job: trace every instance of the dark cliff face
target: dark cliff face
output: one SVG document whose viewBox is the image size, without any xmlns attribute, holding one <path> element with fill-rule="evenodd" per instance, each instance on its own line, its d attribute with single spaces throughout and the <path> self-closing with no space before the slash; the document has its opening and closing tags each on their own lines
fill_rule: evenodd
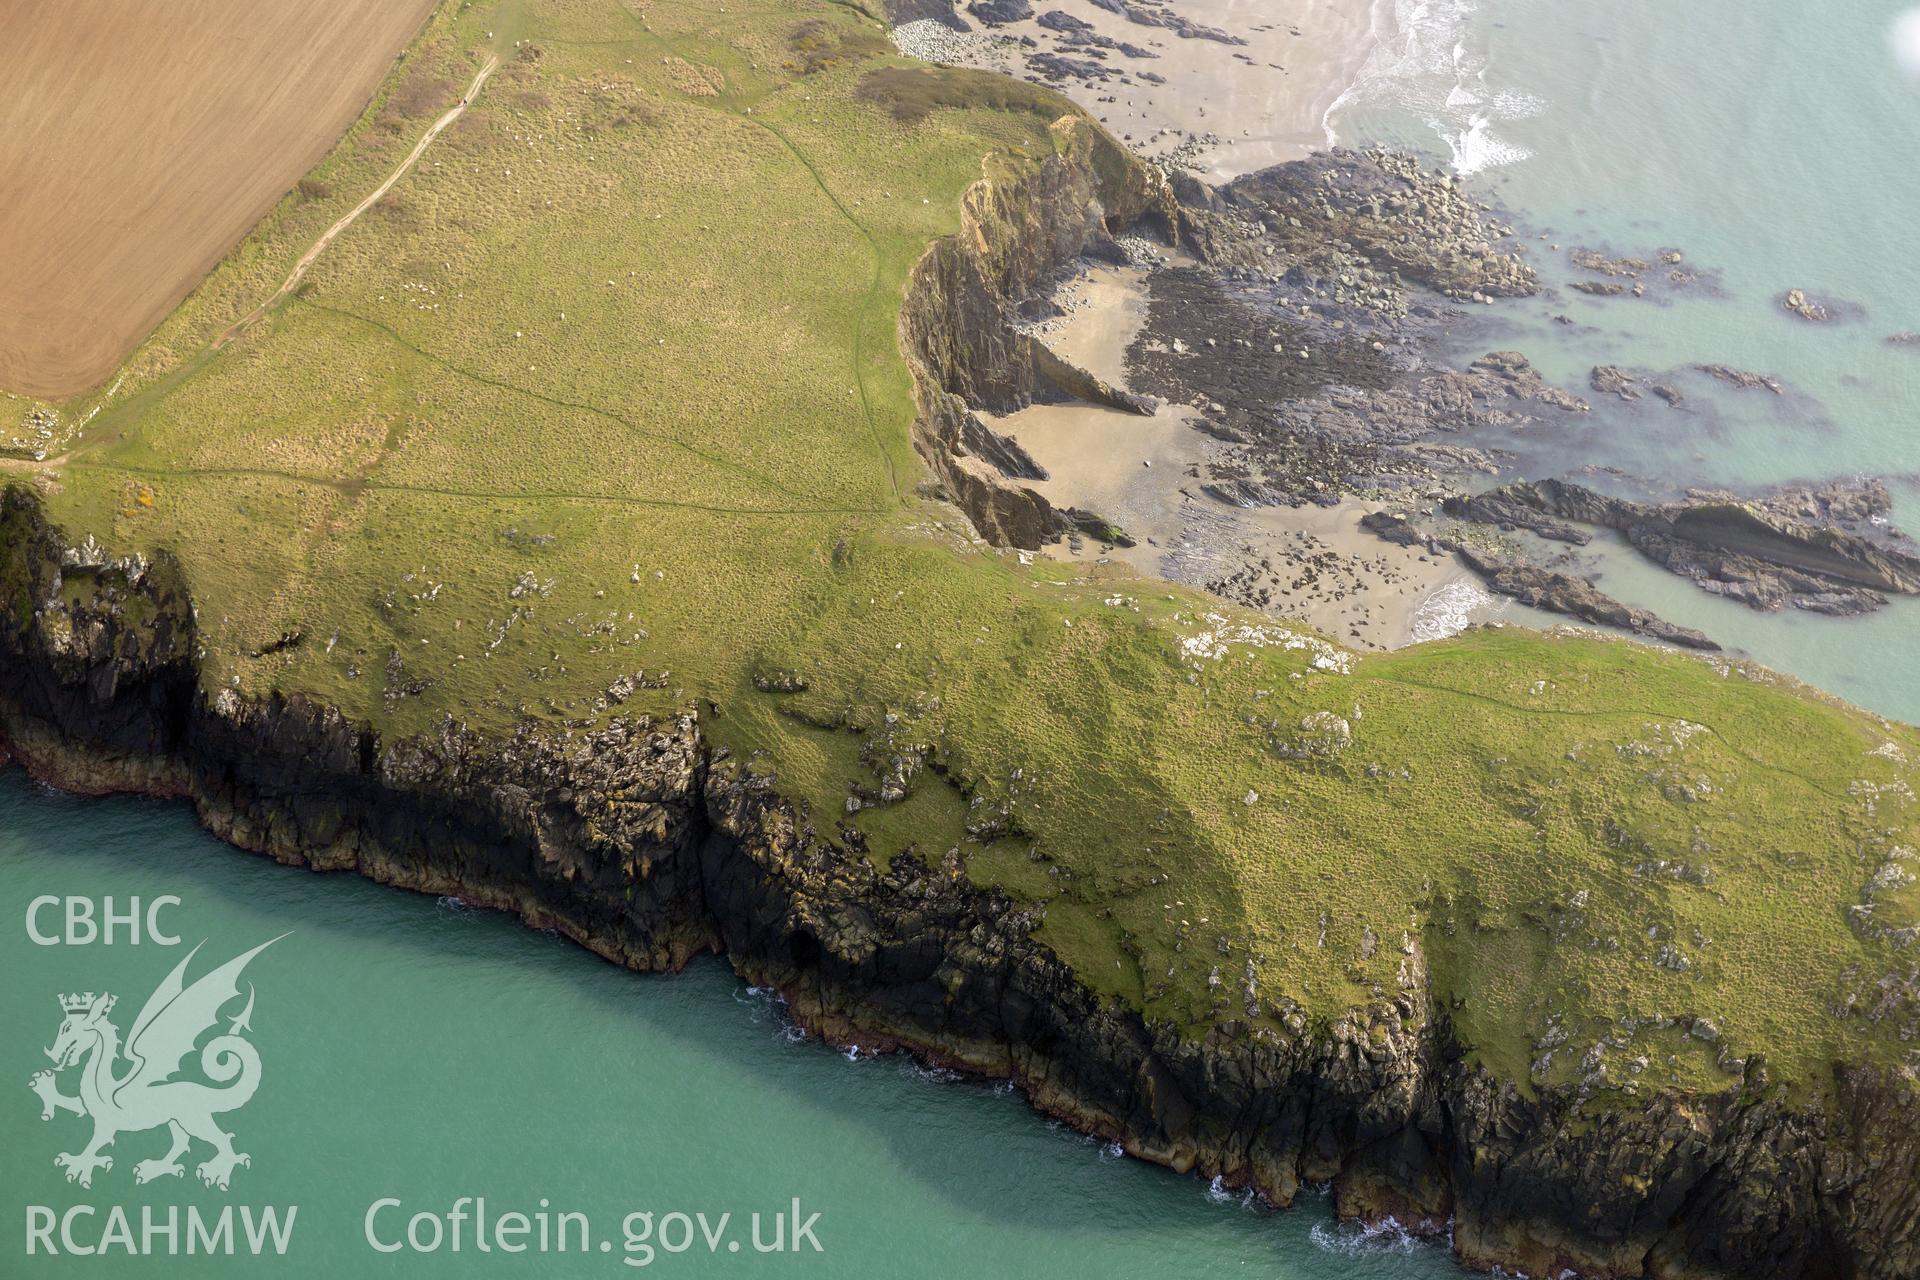
<svg viewBox="0 0 1920 1280">
<path fill-rule="evenodd" d="M 1910 1083 L 1839 1068 L 1826 1106 L 1796 1110 L 1768 1091 L 1756 1061 L 1743 1088 L 1709 1098 L 1657 1096 L 1640 1111 L 1584 1115 L 1563 1092 L 1528 1097 L 1467 1064 L 1428 988 L 1416 946 L 1402 991 L 1334 1024 L 1285 1038 L 1231 1026 L 1185 1033 L 1093 995 L 1034 937 L 1028 909 L 909 852 L 878 873 L 861 849 L 812 829 L 768 777 L 754 777 L 705 745 L 695 718 L 626 722 L 589 734 L 530 727 L 502 740 L 447 725 L 433 736 L 389 741 L 301 699 L 203 695 L 194 673 L 192 611 L 175 566 L 116 563 L 66 545 L 23 491 L 0 501 L 0 585 L 10 606 L 0 625 L 0 737 L 31 769 L 79 790 L 123 789 L 189 797 L 210 829 L 241 846 L 316 869 L 352 869 L 381 881 L 513 911 L 636 970 L 671 969 L 708 946 L 724 951 L 743 975 L 783 990 L 798 1018 L 840 1042 L 903 1047 L 961 1068 L 1019 1080 L 1036 1105 L 1163 1165 L 1253 1187 L 1283 1205 L 1306 1183 L 1332 1181 L 1340 1213 L 1451 1235 L 1464 1261 L 1551 1276 L 1569 1268 L 1585 1276 L 1902 1277 L 1920 1269 L 1920 1145 Z"/>
<path fill-rule="evenodd" d="M 910 274 L 900 321 L 900 346 L 914 372 L 919 414 L 915 427 L 915 446 L 954 502 L 965 511 L 983 537 L 998 545 L 1034 549 L 1055 539 L 1064 527 L 1061 515 L 1037 492 L 1012 482 L 1021 477 L 980 445 L 981 433 L 992 434 L 972 416 L 975 409 L 1004 414 L 1037 401 L 1071 396 L 1138 410 L 1140 402 L 1067 364 L 1012 324 L 1016 303 L 1051 286 L 1057 274 L 1083 253 L 1111 246 L 1113 233 L 1144 223 L 1170 237 L 1178 217 L 1170 188 L 1083 116 L 1069 115 L 1054 123 L 1057 152 L 1008 181 L 982 179 L 964 195 L 961 232 L 934 243 Z"/>
<path fill-rule="evenodd" d="M 0 489 L 0 697 L 48 726 L 83 726 L 91 759 L 84 769 L 99 769 L 115 780 L 146 766 L 170 770 L 187 731 L 183 712 L 197 683 L 196 640 L 191 604 L 180 567 L 170 558 L 112 562 L 90 541 L 74 547 L 44 521 L 38 502 L 23 488 Z M 142 790 L 177 791 L 171 772 L 140 779 Z M 68 779 L 79 790 L 108 789 L 91 787 L 84 775 Z"/>
<path fill-rule="evenodd" d="M 1827 1103 L 1797 1110 L 1768 1091 L 1756 1061 L 1743 1088 L 1712 1097 L 1658 1096 L 1641 1110 L 1584 1115 L 1570 1093 L 1521 1091 L 1469 1065 L 1412 946 L 1402 988 L 1335 1023 L 1282 1036 L 1225 1025 L 1201 1031 L 1156 1024 L 1091 992 L 1033 936 L 1034 917 L 1018 903 L 968 884 L 959 866 L 903 853 L 881 874 L 845 836 L 814 830 L 769 777 L 754 777 L 705 744 L 696 718 L 621 721 L 594 733 L 530 726 L 502 739 L 446 723 L 436 734 L 392 741 L 298 697 L 251 701 L 201 685 L 191 602 L 177 564 L 110 561 L 92 546 L 70 547 L 26 492 L 0 496 L 0 744 L 41 775 L 80 791 L 130 790 L 188 798 L 217 835 L 277 858 L 514 911 L 635 970 L 672 969 L 703 948 L 722 949 L 741 973 L 785 992 L 796 1016 L 837 1041 L 907 1048 L 958 1067 L 1019 1080 L 1036 1105 L 1159 1163 L 1250 1187 L 1285 1205 L 1304 1183 L 1331 1181 L 1341 1213 L 1451 1236 L 1465 1261 L 1543 1275 L 1887 1278 L 1920 1274 L 1920 1130 L 1911 1082 L 1837 1069 Z M 1010 303 L 1101 237 L 1167 211 L 1163 190 L 1071 125 L 1058 154 L 1017 184 L 975 188 L 962 235 L 931 250 L 914 274 L 900 335 L 919 379 L 921 451 L 990 538 L 1051 537 L 1059 516 L 1037 497 L 978 472 L 958 450 L 968 405 L 1010 407 L 1045 391 L 1050 378 L 1007 322 Z"/>
<path fill-rule="evenodd" d="M 177 564 L 110 560 L 91 546 L 71 548 L 43 520 L 37 501 L 17 487 L 0 495 L 0 577 L 9 605 L 0 625 L 0 740 L 28 767 L 69 789 L 94 793 L 119 790 L 190 798 L 207 827 L 235 844 L 295 865 L 359 871 L 376 880 L 519 912 L 539 927 L 554 927 L 609 958 L 639 968 L 672 968 L 712 942 L 697 878 L 700 741 L 690 717 L 669 725 L 616 722 L 605 730 L 568 737 L 530 726 L 502 741 L 444 724 L 435 737 L 382 742 L 369 730 L 299 696 L 247 703 L 229 691 L 204 692 L 197 677 L 193 611 Z"/>
</svg>

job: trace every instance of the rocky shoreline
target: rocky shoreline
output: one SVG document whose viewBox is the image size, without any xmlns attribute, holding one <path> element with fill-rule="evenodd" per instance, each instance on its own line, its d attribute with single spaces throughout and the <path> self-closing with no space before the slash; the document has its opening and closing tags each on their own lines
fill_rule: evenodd
<svg viewBox="0 0 1920 1280">
<path fill-rule="evenodd" d="M 1691 490 L 1664 502 L 1634 501 L 1570 482 L 1517 480 L 1503 439 L 1550 433 L 1595 411 L 1589 399 L 1552 384 L 1519 352 L 1498 349 L 1456 365 L 1437 355 L 1473 331 L 1474 309 L 1536 292 L 1538 281 L 1510 227 L 1453 181 L 1405 155 L 1337 149 L 1211 188 L 1181 174 L 1171 177 L 1182 258 L 1135 258 L 1147 268 L 1147 319 L 1125 355 L 1129 387 L 1190 411 L 1190 425 L 1216 443 L 1195 473 L 1193 491 L 1224 508 L 1330 506 L 1357 499 L 1384 505 L 1402 524 L 1369 524 L 1471 569 L 1492 592 L 1583 621 L 1686 647 L 1717 649 L 1711 638 L 1610 598 L 1585 574 L 1536 561 L 1531 538 L 1584 547 L 1596 528 L 1615 532 L 1650 561 L 1709 592 L 1766 612 L 1785 607 L 1840 616 L 1870 612 L 1920 583 L 1914 543 L 1890 524 L 1892 505 L 1884 482 L 1866 478 L 1744 494 Z M 1588 380 L 1595 396 L 1686 405 L 1667 375 L 1597 365 Z M 1285 612 L 1288 581 L 1271 573 L 1270 552 L 1247 545 L 1243 564 L 1209 575 L 1204 585 L 1255 583 L 1250 601 Z M 1791 395 L 1776 378 L 1715 363 L 1695 372 L 1739 390 Z M 1611 279 L 1653 274 L 1651 262 L 1575 250 L 1574 261 Z M 1703 277 L 1678 267 L 1679 251 L 1662 250 L 1663 287 L 1696 287 Z M 1356 580 L 1366 579 L 1362 557 L 1349 557 Z M 1508 483 L 1484 494 L 1489 475 Z"/>
<path fill-rule="evenodd" d="M 616 720 L 599 729 L 533 724 L 496 738 L 446 720 L 435 734 L 393 740 L 296 695 L 253 700 L 203 687 L 186 576 L 173 561 L 115 561 L 49 527 L 31 493 L 14 486 L 0 505 L 0 747 L 38 776 L 79 793 L 123 791 L 186 799 L 216 835 L 291 865 L 341 871 L 515 913 L 635 970 L 671 970 L 702 950 L 721 950 L 745 977 L 783 991 L 797 1020 L 837 1041 L 909 1049 L 937 1062 L 1018 1081 L 1036 1106 L 1155 1162 L 1250 1188 L 1283 1207 L 1307 1184 L 1331 1182 L 1341 1215 L 1443 1235 L 1472 1267 L 1605 1277 L 1897 1277 L 1920 1267 L 1920 1144 L 1907 1081 L 1837 1065 L 1827 1100 L 1801 1103 L 1768 1086 L 1764 1062 L 1745 1062 L 1739 1084 L 1713 1096 L 1666 1094 L 1593 1113 L 1589 1088 L 1497 1079 L 1471 1064 L 1410 940 L 1399 986 L 1330 1025 L 1251 1036 L 1231 1022 L 1188 1033 L 1096 996 L 1034 937 L 1027 909 L 966 882 L 955 862 L 908 851 L 879 871 L 856 839 L 783 798 L 777 777 L 748 770 L 705 739 L 698 716 Z M 1099 389 L 1039 358 L 1014 321 L 1020 305 L 1079 257 L 1139 225 L 1224 248 L 1232 239 L 1077 116 L 1059 124 L 1061 147 L 1023 183 L 970 191 L 963 234 L 934 246 L 913 274 L 900 332 L 922 399 L 917 442 L 943 489 L 996 542 L 1051 537 L 1071 518 L 999 474 L 1011 451 L 981 462 L 976 408 Z M 1512 284 L 1508 271 L 1470 253 L 1445 280 L 1469 294 Z M 1304 320 L 1316 344 L 1367 298 L 1350 296 Z M 1362 369 L 1385 366 L 1369 340 L 1332 341 Z M 1533 390 L 1518 366 L 1502 362 L 1483 376 Z M 1245 426 L 1222 401 L 1223 431 Z"/>
</svg>

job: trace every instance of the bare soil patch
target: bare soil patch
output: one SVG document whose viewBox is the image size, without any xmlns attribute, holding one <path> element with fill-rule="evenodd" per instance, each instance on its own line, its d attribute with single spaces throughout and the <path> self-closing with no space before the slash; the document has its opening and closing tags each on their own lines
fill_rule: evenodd
<svg viewBox="0 0 1920 1280">
<path fill-rule="evenodd" d="M 15 0 L 0 52 L 0 246 L 0 388 L 55 399 L 81 392 L 100 382 L 284 193 L 325 154 L 356 117 L 430 8 L 433 0 L 334 0 L 327 4 L 262 4 L 249 0 L 180 0 L 159 6 L 137 0 Z"/>
</svg>

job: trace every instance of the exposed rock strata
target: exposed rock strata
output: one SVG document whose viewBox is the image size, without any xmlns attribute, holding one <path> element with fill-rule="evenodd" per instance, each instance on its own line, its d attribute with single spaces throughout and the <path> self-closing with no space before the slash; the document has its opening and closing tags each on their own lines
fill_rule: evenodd
<svg viewBox="0 0 1920 1280">
<path fill-rule="evenodd" d="M 1601 625 L 1614 627 L 1657 640 L 1694 649 L 1717 650 L 1721 647 L 1702 632 L 1670 623 L 1645 610 L 1632 608 L 1608 596 L 1587 580 L 1550 570 L 1513 558 L 1491 556 L 1461 545 L 1441 543 L 1484 580 L 1490 590 L 1527 604 Z"/>
<path fill-rule="evenodd" d="M 1548 480 L 1513 484 L 1467 499 L 1450 499 L 1444 509 L 1458 517 L 1530 529 L 1551 537 L 1565 537 L 1568 523 L 1617 529 L 1644 555 L 1706 590 L 1763 611 L 1789 607 L 1832 615 L 1868 612 L 1885 604 L 1887 594 L 1920 595 L 1920 557 L 1877 527 L 1892 507 L 1884 484 L 1873 481 L 1789 488 L 1757 500 L 1742 500 L 1728 493 L 1700 491 L 1675 504 L 1648 504 L 1615 498 L 1569 482 Z"/>
<path fill-rule="evenodd" d="M 1275 254 L 1340 281 L 1354 299 L 1390 302 L 1395 278 L 1422 285 L 1462 301 L 1529 295 L 1539 287 L 1532 267 L 1500 245 L 1507 230 L 1490 221 L 1487 209 L 1468 198 L 1454 178 L 1426 170 L 1414 157 L 1389 152 L 1336 149 L 1237 178 L 1216 190 L 1187 178 L 1178 180 L 1185 233 L 1205 259 L 1216 266 L 1263 270 Z"/>
<path fill-rule="evenodd" d="M 1056 121 L 1057 152 L 1016 182 L 978 181 L 963 197 L 963 230 L 934 244 L 911 272 L 900 324 L 901 347 L 916 375 L 916 447 L 950 494 L 986 538 L 999 544 L 1034 549 L 1054 540 L 1067 525 L 1046 500 L 1033 490 L 1000 482 L 1023 468 L 999 466 L 1005 451 L 984 441 L 975 409 L 1006 414 L 1038 400 L 1077 397 L 1133 412 L 1152 412 L 1152 405 L 1069 364 L 1014 324 L 1020 301 L 1049 289 L 1064 266 L 1083 252 L 1111 243 L 1113 232 L 1146 222 L 1173 234 L 1173 195 L 1154 172 L 1139 164 L 1085 118 L 1075 115 Z M 985 476 L 960 461 L 974 451 L 992 456 L 1001 476 Z"/>
<path fill-rule="evenodd" d="M 1718 650 L 1720 646 L 1700 631 L 1672 624 L 1645 610 L 1633 608 L 1612 598 L 1585 579 L 1543 568 L 1511 555 L 1496 555 L 1452 539 L 1426 535 L 1403 516 L 1379 511 L 1361 518 L 1360 526 L 1385 541 L 1402 546 L 1425 546 L 1435 554 L 1452 554 L 1483 579 L 1489 589 L 1533 607 L 1567 615 L 1593 624 L 1613 627 L 1662 642 L 1703 650 Z M 1531 527 L 1538 535 L 1582 543 L 1588 541 L 1585 533 L 1543 518 L 1539 524 Z M 1467 506 L 1450 499 L 1446 508 L 1450 514 L 1465 514 Z"/>
<path fill-rule="evenodd" d="M 1525 529 L 1545 539 L 1583 546 L 1591 542 L 1592 534 L 1579 526 L 1555 518 L 1545 510 L 1523 502 L 1512 501 L 1506 495 L 1506 490 L 1496 490 L 1486 494 L 1451 497 L 1444 501 L 1441 510 L 1454 518 L 1498 525 L 1503 529 Z"/>
<path fill-rule="evenodd" d="M 781 795 L 776 777 L 752 775 L 705 744 L 696 718 L 626 721 L 586 739 L 532 727 L 500 740 L 449 725 L 429 737 L 390 740 L 299 699 L 207 695 L 196 676 L 193 614 L 177 566 L 73 558 L 30 496 L 15 488 L 0 503 L 0 739 L 28 768 L 71 787 L 188 797 L 214 832 L 286 862 L 338 870 L 514 911 L 635 969 L 669 969 L 707 945 L 724 949 L 740 972 L 784 991 L 796 1016 L 837 1040 L 909 1048 L 939 1061 L 1020 1081 L 1036 1104 L 1147 1159 L 1250 1186 L 1283 1205 L 1307 1182 L 1331 1181 L 1341 1213 L 1451 1234 L 1470 1264 L 1611 1277 L 1898 1277 L 1920 1268 L 1920 1156 L 1911 1083 L 1837 1068 L 1828 1106 L 1803 1109 L 1762 1088 L 1764 1066 L 1750 1061 L 1745 1086 L 1709 1097 L 1656 1095 L 1641 1110 L 1585 1111 L 1575 1089 L 1520 1090 L 1466 1064 L 1412 942 L 1401 988 L 1325 1028 L 1251 1037 L 1227 1023 L 1196 1039 L 1093 995 L 1032 935 L 1033 915 L 997 892 L 973 887 L 948 860 L 909 851 L 880 873 L 849 836 L 820 828 Z"/>
</svg>

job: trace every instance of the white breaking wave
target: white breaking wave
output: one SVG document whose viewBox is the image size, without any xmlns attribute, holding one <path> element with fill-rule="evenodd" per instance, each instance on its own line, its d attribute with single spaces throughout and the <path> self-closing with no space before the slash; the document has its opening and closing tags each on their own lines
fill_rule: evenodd
<svg viewBox="0 0 1920 1280">
<path fill-rule="evenodd" d="M 1253 1209 L 1258 1207 L 1258 1200 L 1255 1192 L 1250 1188 L 1236 1190 L 1228 1187 L 1222 1176 L 1215 1176 L 1209 1183 L 1206 1190 L 1207 1198 L 1214 1203 L 1227 1204 L 1234 1204 L 1243 1209 Z"/>
<path fill-rule="evenodd" d="M 960 1082 L 964 1079 L 959 1073 L 947 1068 L 919 1063 L 909 1056 L 903 1056 L 899 1059 L 903 1066 L 903 1070 L 911 1079 L 921 1082 L 944 1085 Z"/>
<path fill-rule="evenodd" d="M 1513 163 L 1528 158 L 1531 151 L 1501 139 L 1493 129 L 1494 119 L 1490 114 L 1474 113 L 1465 131 L 1452 138 L 1452 163 L 1456 172 L 1466 175 L 1490 168 Z"/>
<path fill-rule="evenodd" d="M 1329 1252 L 1349 1257 L 1367 1253 L 1390 1252 L 1412 1254 L 1423 1243 L 1404 1229 L 1391 1217 L 1381 1223 L 1372 1225 L 1350 1222 L 1334 1224 L 1324 1222 L 1316 1223 L 1310 1228 L 1309 1238 L 1317 1246 Z"/>
<path fill-rule="evenodd" d="M 1471 620 L 1474 611 L 1492 603 L 1492 597 L 1474 583 L 1462 580 L 1446 584 L 1427 596 L 1416 608 L 1411 628 L 1413 640 L 1417 643 L 1445 638 L 1463 631 Z"/>
<path fill-rule="evenodd" d="M 1472 43 L 1475 5 L 1468 0 L 1376 0 L 1371 35 L 1373 44 L 1355 79 L 1325 111 L 1322 122 L 1329 147 L 1338 142 L 1334 119 L 1353 107 L 1399 111 L 1421 121 L 1448 151 L 1452 168 L 1462 176 L 1527 159 L 1532 151 L 1502 135 L 1500 126 L 1541 114 L 1549 104 L 1538 95 L 1495 85 L 1489 78 L 1489 57 Z"/>
</svg>

